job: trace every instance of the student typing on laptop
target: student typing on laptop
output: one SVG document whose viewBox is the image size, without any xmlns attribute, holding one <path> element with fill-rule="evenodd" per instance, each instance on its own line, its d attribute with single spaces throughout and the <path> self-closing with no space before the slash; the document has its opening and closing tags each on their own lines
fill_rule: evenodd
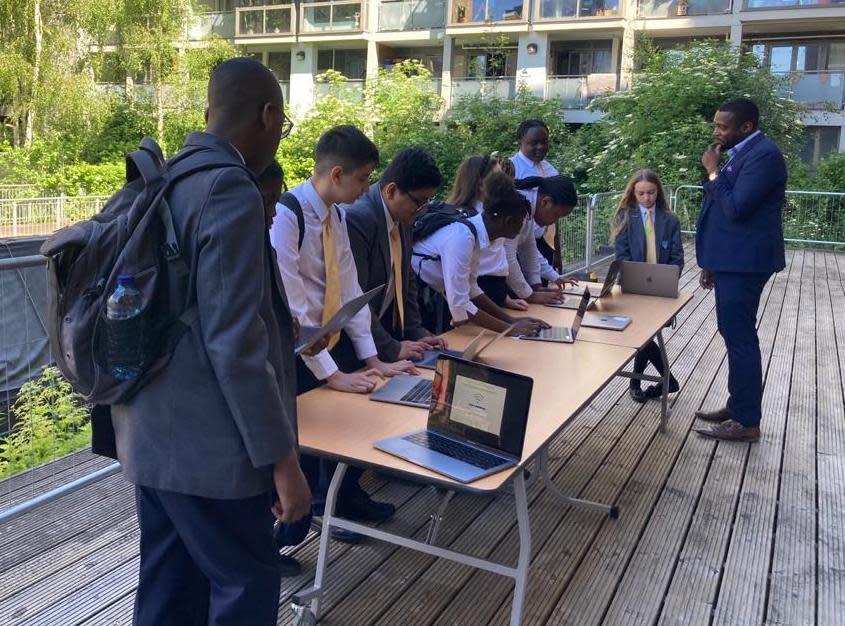
<svg viewBox="0 0 845 626">
<path fill-rule="evenodd" d="M 611 238 L 615 243 L 615 255 L 617 260 L 676 265 L 682 270 L 684 263 L 684 254 L 681 239 L 680 224 L 676 215 L 669 210 L 660 180 L 652 170 L 641 170 L 634 173 L 628 183 L 611 222 Z M 650 361 L 661 376 L 664 371 L 660 350 L 657 342 L 653 341 L 637 353 L 634 360 L 634 372 L 641 375 Z M 662 383 L 654 384 L 642 391 L 640 380 L 631 379 L 629 392 L 633 401 L 642 403 L 647 400 L 660 398 L 663 392 Z M 679 388 L 677 380 L 670 374 L 669 393 L 677 392 Z"/>
</svg>

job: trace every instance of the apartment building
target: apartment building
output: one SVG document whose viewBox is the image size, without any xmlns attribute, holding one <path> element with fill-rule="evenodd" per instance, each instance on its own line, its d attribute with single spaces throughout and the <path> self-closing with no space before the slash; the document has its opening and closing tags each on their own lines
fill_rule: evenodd
<svg viewBox="0 0 845 626">
<path fill-rule="evenodd" d="M 532 92 L 547 98 L 560 98 L 565 104 L 567 122 L 584 123 L 596 120 L 598 115 L 584 108 L 598 93 L 623 88 L 631 79 L 631 53 L 637 31 L 645 31 L 661 46 L 672 47 L 697 38 L 721 38 L 749 48 L 774 72 L 788 77 L 788 95 L 808 105 L 806 160 L 813 161 L 836 149 L 845 152 L 845 0 L 322 0 L 280 4 L 267 0 L 204 0 L 209 12 L 196 27 L 198 34 L 212 32 L 231 40 L 275 71 L 294 115 L 306 109 L 324 86 L 313 79 L 319 73 L 332 68 L 346 75 L 353 89 L 361 89 L 367 77 L 403 59 L 419 59 L 432 71 L 436 86 L 447 103 L 464 94 L 477 92 L 483 87 L 505 97 L 514 94 L 519 83 L 525 83 Z"/>
</svg>

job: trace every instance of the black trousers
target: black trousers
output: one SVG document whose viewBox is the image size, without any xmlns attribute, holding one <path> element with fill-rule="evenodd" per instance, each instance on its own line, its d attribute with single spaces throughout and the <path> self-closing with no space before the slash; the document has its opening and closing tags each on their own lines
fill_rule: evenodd
<svg viewBox="0 0 845 626">
<path fill-rule="evenodd" d="M 640 350 L 635 354 L 633 371 L 640 374 L 644 372 L 649 362 L 653 365 L 659 375 L 663 376 L 664 370 L 663 363 L 660 352 L 659 346 L 655 340 Z M 631 388 L 639 389 L 642 381 L 631 379 L 630 384 Z M 670 381 L 673 379 L 670 372 Z"/>
<path fill-rule="evenodd" d="M 142 626 L 274 626 L 277 620 L 281 577 L 272 533 L 274 518 L 271 512 L 272 493 L 244 499 L 224 500 L 203 498 L 136 486 L 136 504 L 140 530 L 140 573 L 135 602 L 134 625 Z"/>
<path fill-rule="evenodd" d="M 504 307 L 506 298 L 508 294 L 507 277 L 503 276 L 477 276 L 477 283 L 480 289 L 496 304 L 501 307 Z"/>
</svg>

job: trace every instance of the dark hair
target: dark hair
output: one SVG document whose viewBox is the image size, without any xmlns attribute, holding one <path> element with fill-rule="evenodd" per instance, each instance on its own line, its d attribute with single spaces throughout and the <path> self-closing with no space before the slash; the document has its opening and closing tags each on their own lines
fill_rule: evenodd
<svg viewBox="0 0 845 626">
<path fill-rule="evenodd" d="M 442 176 L 434 159 L 425 149 L 413 147 L 401 151 L 395 155 L 382 174 L 380 180 L 380 185 L 384 186 L 392 182 L 401 190 L 405 192 L 428 188 L 437 189 L 443 182 Z"/>
<path fill-rule="evenodd" d="M 377 164 L 379 160 L 379 153 L 377 147 L 364 133 L 354 126 L 350 125 L 340 125 L 327 130 L 318 140 L 315 150 L 315 170 L 322 173 L 327 171 L 336 166 L 340 166 L 347 173 L 359 168 L 372 164 Z"/>
<path fill-rule="evenodd" d="M 484 215 L 499 219 L 510 217 L 524 219 L 530 212 L 530 202 L 515 189 L 513 180 L 506 174 L 502 172 L 493 172 L 486 177 L 483 184 L 484 202 Z"/>
<path fill-rule="evenodd" d="M 514 185 L 517 190 L 537 189 L 539 196 L 546 196 L 552 198 L 553 202 L 558 205 L 575 206 L 578 204 L 578 196 L 572 179 L 562 175 L 557 175 L 549 177 L 540 177 L 538 176 L 528 177 L 514 181 Z"/>
<path fill-rule="evenodd" d="M 257 182 L 261 185 L 265 183 L 279 180 L 284 181 L 284 173 L 282 168 L 278 161 L 275 160 L 257 176 Z"/>
<path fill-rule="evenodd" d="M 517 140 L 518 142 L 522 140 L 529 130 L 533 128 L 543 128 L 548 132 L 549 129 L 544 121 L 539 119 L 529 119 L 524 121 L 518 126 L 517 133 Z"/>
<path fill-rule="evenodd" d="M 752 100 L 742 97 L 728 100 L 718 107 L 718 111 L 731 113 L 737 126 L 747 122 L 751 122 L 753 129 L 757 129 L 759 122 L 759 110 L 756 104 Z"/>
</svg>

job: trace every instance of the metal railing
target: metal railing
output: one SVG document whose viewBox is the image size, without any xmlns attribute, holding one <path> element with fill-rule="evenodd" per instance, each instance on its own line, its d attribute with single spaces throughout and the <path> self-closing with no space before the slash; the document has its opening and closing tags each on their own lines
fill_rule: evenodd
<svg viewBox="0 0 845 626">
<path fill-rule="evenodd" d="M 88 218 L 99 212 L 110 196 L 67 196 L 61 195 L 56 197 L 18 198 L 0 199 L 0 237 L 17 237 L 49 234 L 76 221 Z"/>
<path fill-rule="evenodd" d="M 36 185 L 29 184 L 5 184 L 0 186 L 0 200 L 4 200 L 8 199 L 17 198 L 33 197 L 39 195 L 39 191 Z"/>
<path fill-rule="evenodd" d="M 300 28 L 302 33 L 314 33 L 340 31 L 363 31 L 365 4 L 358 0 L 338 0 L 336 1 L 318 1 L 304 2 L 300 4 Z"/>
<path fill-rule="evenodd" d="M 444 27 L 446 19 L 447 4 L 446 0 L 390 0 L 381 2 L 379 6 L 379 31 L 400 31 L 419 30 Z"/>
<path fill-rule="evenodd" d="M 235 36 L 240 37 L 289 35 L 293 33 L 293 25 L 295 21 L 295 9 L 293 4 L 278 4 L 278 5 L 255 7 L 236 7 L 235 12 Z"/>
</svg>

